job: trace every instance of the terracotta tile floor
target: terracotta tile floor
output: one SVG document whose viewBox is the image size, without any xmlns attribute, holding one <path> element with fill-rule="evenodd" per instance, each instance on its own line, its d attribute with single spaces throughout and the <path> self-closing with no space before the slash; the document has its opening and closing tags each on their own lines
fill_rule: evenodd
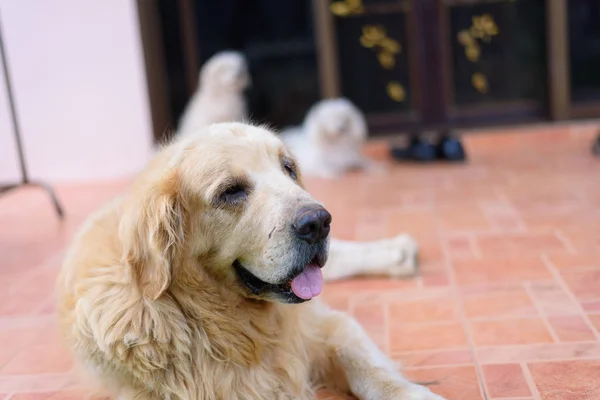
<svg viewBox="0 0 600 400">
<path fill-rule="evenodd" d="M 421 276 L 409 280 L 361 279 L 329 284 L 323 296 L 333 307 L 348 311 L 360 321 L 379 346 L 404 365 L 407 376 L 420 381 L 437 381 L 431 389 L 453 400 L 502 399 L 543 400 L 600 399 L 600 179 L 600 160 L 591 158 L 589 149 L 596 127 L 590 124 L 499 131 L 469 135 L 465 139 L 471 159 L 467 165 L 395 165 L 389 175 L 350 175 L 337 182 L 309 181 L 308 188 L 327 205 L 334 216 L 333 231 L 339 238 L 369 240 L 409 231 L 419 240 L 422 250 Z M 0 399 L 83 399 L 87 394 L 74 375 L 72 364 L 55 331 L 53 285 L 65 247 L 74 230 L 88 213 L 124 189 L 128 182 L 58 187 L 58 191 L 69 216 L 63 224 L 56 221 L 46 195 L 36 189 L 25 189 L 0 197 L 0 335 Z M 385 146 L 374 142 L 367 150 L 375 157 L 385 158 Z"/>
</svg>

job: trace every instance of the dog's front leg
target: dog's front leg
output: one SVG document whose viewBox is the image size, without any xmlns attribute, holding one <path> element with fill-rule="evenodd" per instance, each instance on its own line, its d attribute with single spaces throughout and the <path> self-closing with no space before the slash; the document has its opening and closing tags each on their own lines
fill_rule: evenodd
<svg viewBox="0 0 600 400">
<path fill-rule="evenodd" d="M 395 277 L 407 277 L 415 274 L 417 266 L 418 245 L 415 240 L 408 235 L 402 234 L 393 238 L 367 242 L 349 241 L 331 239 L 329 259 L 323 270 L 324 279 L 329 281 L 343 279 L 359 275 L 379 275 Z"/>
<path fill-rule="evenodd" d="M 357 322 L 347 315 L 341 312 L 327 310 L 323 317 L 322 327 L 326 345 L 333 358 L 334 367 L 331 371 L 343 371 L 348 387 L 354 395 L 363 400 L 444 400 L 439 396 L 433 393 L 426 387 L 409 382 L 397 369 L 391 360 L 377 348 Z M 329 382 L 339 381 L 339 376 L 324 376 L 325 380 Z"/>
<path fill-rule="evenodd" d="M 354 167 L 365 171 L 369 173 L 373 173 L 382 174 L 387 172 L 388 168 L 383 163 L 369 159 L 361 154 L 357 156 Z"/>
</svg>

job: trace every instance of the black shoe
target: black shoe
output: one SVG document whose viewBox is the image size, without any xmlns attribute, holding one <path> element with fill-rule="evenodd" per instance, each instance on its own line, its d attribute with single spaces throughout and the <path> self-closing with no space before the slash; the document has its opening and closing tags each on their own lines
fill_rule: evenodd
<svg viewBox="0 0 600 400">
<path fill-rule="evenodd" d="M 466 154 L 464 148 L 462 144 L 458 138 L 452 135 L 450 131 L 444 131 L 442 134 L 436 147 L 436 154 L 438 159 L 443 160 L 457 162 L 462 162 L 466 160 Z"/>
<path fill-rule="evenodd" d="M 436 160 L 436 147 L 430 142 L 417 133 L 411 135 L 408 147 L 391 147 L 391 153 L 392 157 L 397 160 L 404 161 L 430 162 Z"/>
<path fill-rule="evenodd" d="M 600 157 L 600 133 L 595 140 L 593 145 L 592 148 L 592 152 L 596 157 Z"/>
</svg>

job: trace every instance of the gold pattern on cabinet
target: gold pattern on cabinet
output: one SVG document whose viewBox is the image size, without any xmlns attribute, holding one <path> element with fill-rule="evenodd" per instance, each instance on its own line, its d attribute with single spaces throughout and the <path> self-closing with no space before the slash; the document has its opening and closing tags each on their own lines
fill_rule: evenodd
<svg viewBox="0 0 600 400">
<path fill-rule="evenodd" d="M 377 57 L 379 62 L 382 67 L 389 70 L 393 69 L 396 63 L 395 56 L 401 52 L 402 50 L 400 43 L 394 39 L 388 37 L 384 27 L 377 25 L 367 25 L 363 27 L 362 35 L 360 38 L 360 42 L 363 47 L 375 49 L 377 53 Z"/>
<path fill-rule="evenodd" d="M 346 17 L 352 15 L 362 14 L 364 11 L 362 0 L 343 0 L 339 1 L 332 2 L 329 8 L 331 12 L 335 15 L 339 17 Z"/>
<path fill-rule="evenodd" d="M 384 69 L 391 70 L 396 66 L 396 56 L 402 52 L 402 45 L 396 40 L 387 36 L 385 28 L 380 25 L 365 25 L 362 30 L 362 34 L 359 40 L 361 45 L 366 48 L 370 48 L 376 51 L 378 62 Z M 406 97 L 406 89 L 397 81 L 389 81 L 386 87 L 386 92 L 391 99 L 396 102 L 403 102 Z"/>
<path fill-rule="evenodd" d="M 476 63 L 480 60 L 482 52 L 482 43 L 491 43 L 492 37 L 499 35 L 499 28 L 490 13 L 472 17 L 472 25 L 469 29 L 461 30 L 457 35 L 457 40 L 465 49 L 465 56 L 471 62 Z M 472 75 L 471 80 L 473 87 L 479 92 L 484 94 L 488 92 L 488 85 L 487 78 L 482 72 L 477 72 Z"/>
<path fill-rule="evenodd" d="M 470 35 L 475 38 L 483 40 L 485 42 L 489 43 L 492 37 L 498 35 L 499 31 L 497 26 L 492 16 L 488 14 L 484 14 L 480 16 L 476 16 L 472 18 L 472 25 L 469 31 Z"/>
<path fill-rule="evenodd" d="M 464 30 L 458 33 L 458 40 L 461 45 L 465 47 L 465 54 L 468 60 L 474 63 L 478 61 L 481 53 L 481 49 L 478 43 L 468 30 Z"/>
<path fill-rule="evenodd" d="M 396 56 L 402 52 L 402 45 L 396 40 L 387 36 L 385 28 L 380 25 L 365 25 L 362 30 L 362 34 L 359 40 L 360 44 L 366 48 L 374 49 L 379 63 L 385 70 L 392 70 L 396 64 Z M 361 0 L 341 0 L 331 3 L 329 9 L 336 17 L 347 17 L 353 15 L 361 14 L 365 11 Z M 386 91 L 388 95 L 393 101 L 402 102 L 406 99 L 406 91 L 403 85 L 397 81 L 389 81 L 386 87 Z"/>
<path fill-rule="evenodd" d="M 481 93 L 485 93 L 484 94 L 488 92 L 488 85 L 487 78 L 482 73 L 478 72 L 477 72 L 472 75 L 471 80 L 472 85 L 475 89 Z"/>
<path fill-rule="evenodd" d="M 386 38 L 386 34 L 385 30 L 382 26 L 376 25 L 365 25 L 362 30 L 362 35 L 360 38 L 360 42 L 363 47 L 372 48 L 376 46 L 380 43 Z"/>
<path fill-rule="evenodd" d="M 400 103 L 404 101 L 406 97 L 406 91 L 402 85 L 402 84 L 397 81 L 389 81 L 386 87 L 386 91 L 389 97 L 393 100 Z"/>
</svg>

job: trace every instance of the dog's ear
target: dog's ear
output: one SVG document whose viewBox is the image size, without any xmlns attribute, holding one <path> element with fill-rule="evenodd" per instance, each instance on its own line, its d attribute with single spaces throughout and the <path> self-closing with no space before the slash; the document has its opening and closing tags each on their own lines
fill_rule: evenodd
<svg viewBox="0 0 600 400">
<path fill-rule="evenodd" d="M 168 172 L 158 183 L 150 184 L 145 184 L 140 188 L 134 188 L 134 196 L 126 201 L 124 213 L 119 226 L 119 233 L 123 249 L 123 260 L 132 267 L 135 279 L 144 297 L 155 300 L 166 290 L 171 282 L 173 265 L 181 255 L 182 245 L 185 233 L 185 209 L 180 190 L 179 178 L 177 172 Z"/>
</svg>

